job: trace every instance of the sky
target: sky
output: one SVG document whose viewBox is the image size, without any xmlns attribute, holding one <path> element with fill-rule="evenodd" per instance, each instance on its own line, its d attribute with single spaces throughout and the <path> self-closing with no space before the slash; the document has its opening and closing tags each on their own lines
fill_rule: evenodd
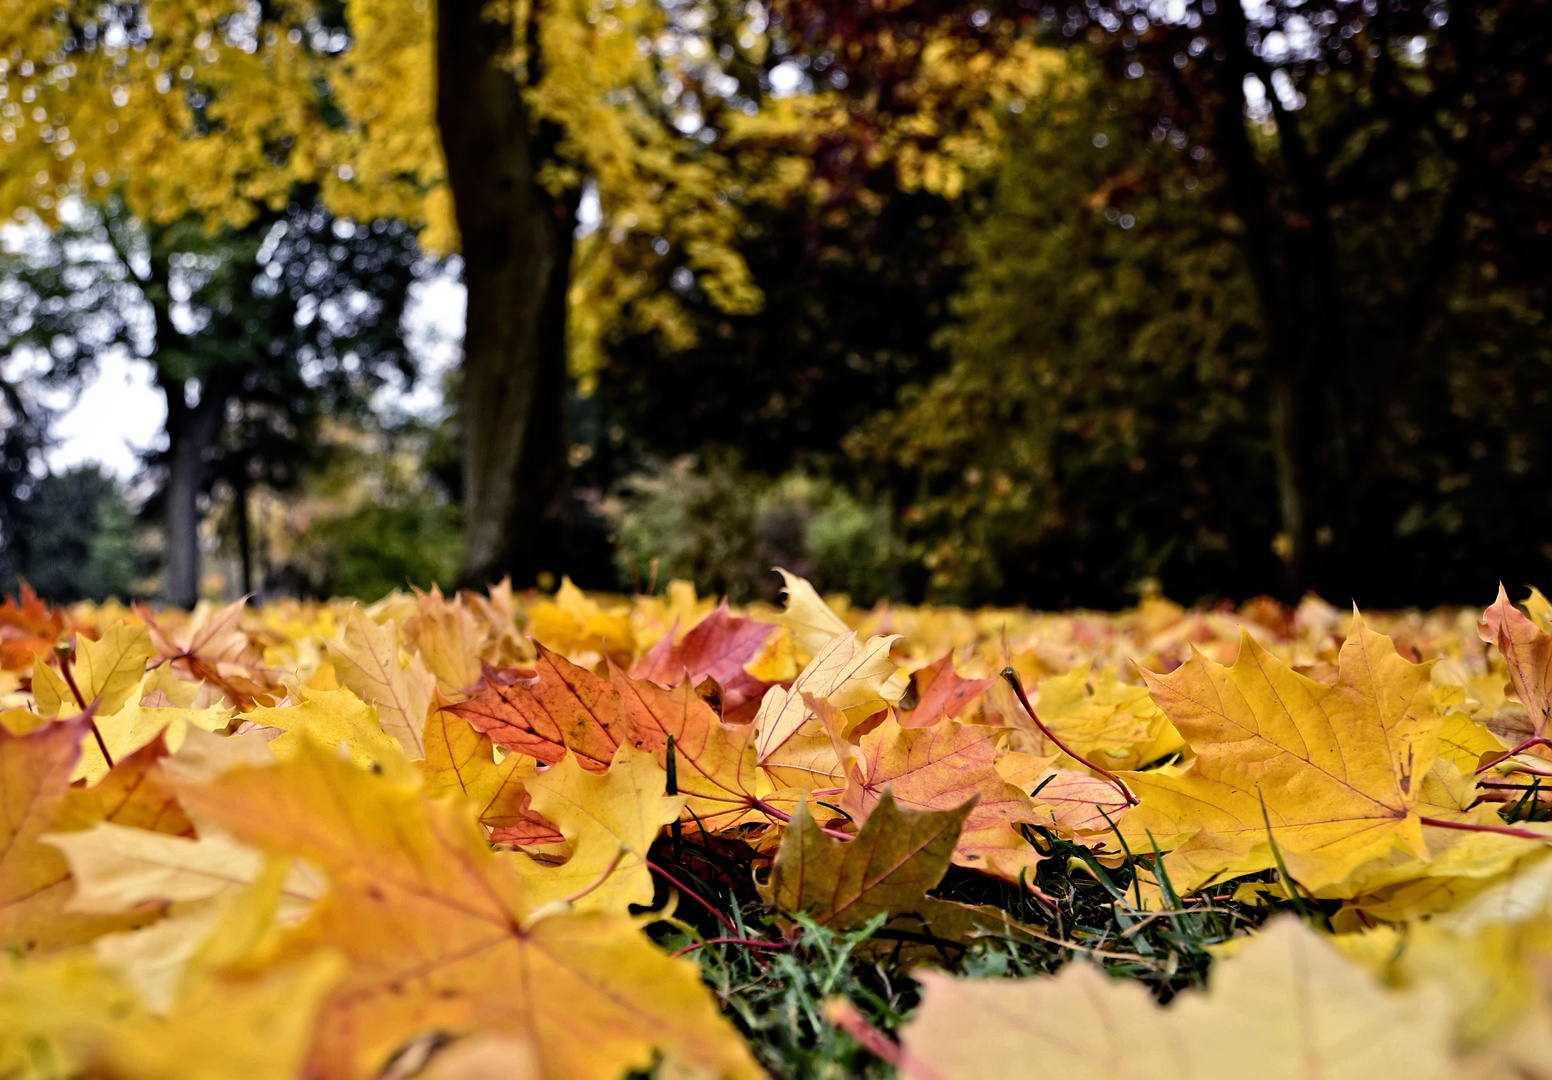
<svg viewBox="0 0 1552 1080">
<path fill-rule="evenodd" d="M 139 470 L 139 452 L 154 447 L 160 438 L 166 411 L 162 396 L 154 384 L 150 365 L 118 353 L 103 359 L 92 381 L 82 388 L 72 406 L 56 419 L 52 432 L 56 441 L 45 457 L 50 470 L 57 472 L 84 463 L 98 463 L 111 473 L 127 481 Z M 377 404 L 428 416 L 441 406 L 441 375 L 457 361 L 464 320 L 465 294 L 454 267 L 438 277 L 414 284 L 406 318 L 411 350 L 419 363 L 421 378 L 408 394 L 401 389 L 386 389 Z"/>
</svg>

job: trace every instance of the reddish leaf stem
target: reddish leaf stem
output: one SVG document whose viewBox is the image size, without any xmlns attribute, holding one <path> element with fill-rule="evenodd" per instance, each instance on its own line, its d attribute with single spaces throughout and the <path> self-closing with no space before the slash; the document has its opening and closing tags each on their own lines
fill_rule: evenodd
<svg viewBox="0 0 1552 1080">
<path fill-rule="evenodd" d="M 779 951 L 785 950 L 786 946 L 782 944 L 741 937 L 714 937 L 703 941 L 691 943 L 672 953 L 671 957 L 676 958 L 709 945 L 718 944 L 736 944 L 748 947 Z"/>
<path fill-rule="evenodd" d="M 1108 779 L 1123 797 L 1127 806 L 1136 806 L 1139 801 L 1116 774 L 1082 756 L 1065 744 L 1038 716 L 1031 704 L 1014 669 L 1010 666 L 1005 668 L 999 673 L 1013 690 L 1023 708 L 1042 734 L 1072 758 Z"/>
<path fill-rule="evenodd" d="M 650 860 L 644 860 L 649 870 L 658 875 L 671 885 L 700 904 L 734 935 L 738 935 L 740 930 L 708 901 L 660 866 Z"/>
<path fill-rule="evenodd" d="M 754 808 L 776 819 L 784 824 L 790 824 L 792 816 L 761 800 L 755 799 L 753 803 Z M 816 827 L 825 835 L 833 838 L 850 841 L 855 839 L 854 835 L 822 826 L 817 826 L 816 822 Z"/>
<path fill-rule="evenodd" d="M 1552 747 L 1552 740 L 1540 735 L 1535 735 L 1511 749 L 1504 751 L 1486 762 L 1478 766 L 1475 773 L 1480 774 L 1508 759 L 1528 750 L 1534 746 L 1541 745 Z"/>
<path fill-rule="evenodd" d="M 1549 836 L 1528 830 L 1515 828 L 1510 826 L 1497 826 L 1463 822 L 1454 822 L 1428 817 L 1419 817 L 1420 822 L 1424 825 L 1460 831 L 1493 833 L 1508 836 L 1545 842 L 1552 840 Z"/>
<path fill-rule="evenodd" d="M 843 1030 L 873 1055 L 891 1065 L 903 1076 L 919 1080 L 944 1080 L 942 1074 L 912 1054 L 905 1048 L 869 1024 L 846 998 L 835 997 L 826 1002 L 824 1009 L 826 1020 Z"/>
<path fill-rule="evenodd" d="M 115 766 L 95 719 L 95 713 L 100 701 L 100 695 L 88 707 L 71 671 L 71 657 L 74 647 L 61 644 L 55 651 L 59 658 L 63 678 L 81 710 L 80 716 L 85 718 L 109 770 Z"/>
</svg>

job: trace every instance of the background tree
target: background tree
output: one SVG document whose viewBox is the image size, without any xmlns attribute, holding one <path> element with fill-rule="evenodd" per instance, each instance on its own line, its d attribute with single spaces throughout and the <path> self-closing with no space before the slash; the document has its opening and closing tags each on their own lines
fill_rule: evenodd
<svg viewBox="0 0 1552 1080">
<path fill-rule="evenodd" d="M 1223 235 L 1235 239 L 1254 290 L 1265 348 L 1258 380 L 1278 515 L 1284 591 L 1294 596 L 1304 586 L 1382 601 L 1403 576 L 1436 581 L 1443 554 L 1473 532 L 1470 489 L 1479 477 L 1498 491 L 1483 506 L 1511 497 L 1546 513 L 1541 493 L 1514 480 L 1534 472 L 1542 439 L 1534 429 L 1516 431 L 1512 406 L 1475 400 L 1507 372 L 1502 347 L 1528 344 L 1520 317 L 1487 328 L 1492 347 L 1466 347 L 1488 279 L 1509 311 L 1542 310 L 1552 198 L 1542 180 L 1549 157 L 1549 4 L 1517 2 L 1456 7 L 1437 2 L 1260 4 L 1201 2 L 1149 6 L 1127 0 L 1078 6 L 921 2 L 883 9 L 849 0 L 782 0 L 772 13 L 779 34 L 844 73 L 855 145 L 866 145 L 899 103 L 914 100 L 937 37 L 995 53 L 1028 36 L 1100 55 L 1114 88 L 1134 80 L 1148 95 L 1133 111 L 1127 136 L 1179 159 L 1213 197 Z M 1539 359 L 1514 364 L 1515 400 L 1536 400 L 1546 389 Z M 1141 192 L 1119 171 L 1094 191 L 1120 214 Z M 1420 450 L 1433 432 L 1455 428 L 1455 449 Z M 1526 549 L 1510 560 L 1528 571 L 1546 559 Z M 1447 416 L 1485 422 L 1486 431 L 1461 432 Z M 1491 480 L 1472 463 L 1491 461 Z"/>
<path fill-rule="evenodd" d="M 221 480 L 240 496 L 255 482 L 285 487 L 318 450 L 317 427 L 322 416 L 362 410 L 371 394 L 391 378 L 406 383 L 415 376 L 400 323 L 420 256 L 403 226 L 383 221 L 367 227 L 334 218 L 320 207 L 299 201 L 239 228 L 226 227 L 209 235 L 197 217 L 162 226 L 138 221 L 114 198 L 52 232 L 35 231 L 32 244 L 7 265 L 0 349 L 44 358 L 55 381 L 86 371 L 108 350 L 121 349 L 152 364 L 167 407 L 166 446 L 150 459 L 161 480 L 158 497 L 165 532 L 164 593 L 171 602 L 189 607 L 199 593 L 201 499 Z M 238 533 L 246 532 L 246 498 L 237 498 Z"/>
<path fill-rule="evenodd" d="M 460 0 L 279 7 L 152 0 L 110 7 L 57 0 L 27 0 L 0 27 L 0 130 L 8 165 L 0 185 L 0 210 L 28 209 L 48 217 L 67 195 L 119 190 L 139 218 L 163 226 L 195 211 L 213 225 L 243 226 L 263 209 L 278 210 L 296 184 L 315 184 L 333 212 L 359 220 L 391 217 L 416 223 L 428 248 L 446 251 L 461 233 L 468 307 L 463 376 L 466 580 L 486 580 L 510 571 L 524 581 L 564 550 L 555 543 L 569 515 L 563 416 L 571 239 L 585 181 L 591 184 L 609 224 L 648 235 L 652 247 L 681 251 L 705 292 L 728 311 L 747 310 L 759 301 L 729 244 L 737 217 L 717 198 L 723 161 L 699 134 L 697 102 L 719 82 L 703 38 L 707 7 L 569 0 L 510 9 Z M 658 322 L 673 322 L 672 305 L 657 305 Z"/>
<path fill-rule="evenodd" d="M 967 277 L 937 338 L 953 362 L 947 373 L 901 392 L 898 405 L 868 419 L 846 438 L 847 449 L 896 497 L 913 572 L 904 583 L 910 593 L 975 604 L 1008 596 L 1049 607 L 1125 604 L 1152 578 L 1175 596 L 1238 595 L 1264 588 L 1276 567 L 1269 547 L 1276 528 L 1258 394 L 1264 345 L 1253 292 L 1234 242 L 1220 233 L 1211 193 L 1171 155 L 1128 136 L 1139 87 L 1107 85 L 1094 64 L 1076 53 L 1047 87 L 1004 117 L 1009 150 L 995 182 L 967 229 Z"/>
<path fill-rule="evenodd" d="M 17 380 L 8 379 L 6 369 L 0 365 L 0 583 L 9 588 L 25 562 L 27 543 L 23 522 L 26 504 L 42 465 L 42 456 L 46 441 L 47 414 L 41 402 L 36 401 Z"/>
<path fill-rule="evenodd" d="M 84 599 L 131 598 L 142 567 L 137 550 L 132 512 L 116 480 L 94 466 L 84 466 L 34 478 L 14 514 L 15 533 L 7 537 L 8 570 L 0 578 L 0 587 L 13 593 L 21 579 L 55 603 L 68 603 Z"/>
</svg>

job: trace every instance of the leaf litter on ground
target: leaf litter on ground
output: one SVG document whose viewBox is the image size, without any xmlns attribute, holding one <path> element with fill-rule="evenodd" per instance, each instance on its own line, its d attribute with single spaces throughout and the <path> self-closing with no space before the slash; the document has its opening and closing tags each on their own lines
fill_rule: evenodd
<svg viewBox="0 0 1552 1080">
<path fill-rule="evenodd" d="M 367 607 L 344 601 L 156 611 L 107 605 L 52 609 L 28 592 L 0 608 L 0 1075 L 311 1077 L 915 1076 L 1484 1076 L 1552 1076 L 1552 894 L 1547 603 L 1534 591 L 1521 610 L 1503 592 L 1486 612 L 1345 613 L 1319 602 L 1189 611 L 1156 599 L 1117 615 L 835 606 L 785 571 L 788 606 L 734 611 L 674 582 L 662 598 L 512 592 L 394 595 Z"/>
</svg>

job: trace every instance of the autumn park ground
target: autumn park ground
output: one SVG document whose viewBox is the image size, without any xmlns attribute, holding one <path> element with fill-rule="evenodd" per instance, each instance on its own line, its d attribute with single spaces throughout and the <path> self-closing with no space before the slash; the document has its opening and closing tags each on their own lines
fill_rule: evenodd
<svg viewBox="0 0 1552 1080">
<path fill-rule="evenodd" d="M 847 606 L 788 574 L 785 606 L 731 610 L 677 581 L 658 597 L 522 592 L 395 594 L 367 607 L 345 600 L 156 610 L 112 604 L 51 607 L 27 591 L 0 606 L 0 935 L 0 1075 L 140 1077 L 910 1077 L 1532 1077 L 1552 1075 L 1552 872 L 1542 782 L 1552 771 L 1545 731 L 1552 691 L 1552 610 L 1539 593 L 1482 608 L 1357 614 L 1316 600 L 1186 610 L 1158 598 L 1117 614 Z"/>
</svg>

